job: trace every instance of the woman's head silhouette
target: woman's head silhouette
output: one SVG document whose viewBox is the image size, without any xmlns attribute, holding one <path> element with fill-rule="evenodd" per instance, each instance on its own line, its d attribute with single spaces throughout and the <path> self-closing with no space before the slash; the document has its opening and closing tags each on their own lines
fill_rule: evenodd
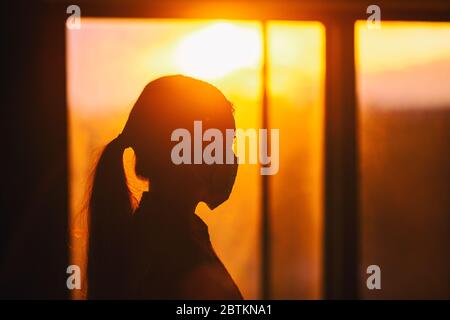
<svg viewBox="0 0 450 320">
<path fill-rule="evenodd" d="M 93 180 L 89 206 L 90 216 L 89 270 L 90 282 L 89 291 L 95 290 L 101 296 L 98 291 L 101 287 L 103 292 L 108 293 L 108 282 L 115 273 L 111 268 L 119 270 L 125 268 L 115 259 L 116 255 L 111 255 L 111 248 L 123 253 L 128 250 L 127 245 L 131 230 L 130 226 L 133 208 L 131 195 L 128 188 L 123 163 L 123 152 L 128 146 L 134 150 L 136 159 L 136 175 L 149 180 L 150 191 L 154 196 L 167 199 L 192 211 L 200 201 L 204 201 L 210 208 L 214 208 L 229 198 L 237 170 L 237 164 L 218 164 L 173 164 L 170 151 L 177 142 L 171 141 L 171 135 L 174 130 L 185 127 L 194 138 L 193 121 L 202 121 L 203 130 L 210 128 L 220 129 L 224 137 L 226 129 L 235 129 L 232 105 L 217 88 L 203 81 L 179 75 L 162 77 L 149 83 L 142 92 L 131 111 L 122 133 L 106 146 L 98 162 Z M 232 148 L 232 144 L 228 143 L 223 139 L 224 158 L 227 150 Z M 114 291 L 120 290 L 120 284 L 115 281 Z M 191 138 L 191 151 L 194 147 L 194 142 Z M 105 268 L 109 270 L 105 275 Z"/>
<path fill-rule="evenodd" d="M 171 150 L 175 144 L 171 139 L 172 132 L 180 127 L 188 130 L 194 138 L 193 125 L 194 121 L 202 121 L 203 129 L 214 128 L 218 129 L 225 134 L 225 129 L 235 129 L 232 105 L 217 88 L 205 82 L 185 76 L 166 76 L 153 81 L 146 86 L 133 108 L 120 138 L 124 140 L 125 145 L 130 146 L 134 149 L 136 156 L 136 173 L 140 176 L 149 179 L 153 191 L 160 193 L 167 193 L 189 196 L 194 200 L 204 201 L 211 207 L 217 206 L 217 197 L 229 196 L 216 193 L 230 191 L 229 185 L 230 177 L 234 180 L 235 166 L 213 165 L 175 165 L 171 158 Z M 224 143 L 223 150 L 233 147 Z M 191 138 L 191 151 L 195 148 Z M 226 188 L 219 191 L 221 185 Z M 195 152 L 191 152 L 192 158 Z"/>
</svg>

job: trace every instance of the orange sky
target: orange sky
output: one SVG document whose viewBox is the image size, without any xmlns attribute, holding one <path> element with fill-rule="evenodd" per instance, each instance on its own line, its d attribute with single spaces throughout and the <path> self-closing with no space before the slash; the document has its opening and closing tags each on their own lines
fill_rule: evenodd
<svg viewBox="0 0 450 320">
<path fill-rule="evenodd" d="M 381 29 L 367 29 L 365 20 L 356 23 L 355 35 L 356 45 L 356 67 L 358 79 L 358 92 L 360 104 L 365 107 L 383 109 L 395 109 L 450 108 L 450 23 L 430 22 L 381 22 Z"/>
</svg>

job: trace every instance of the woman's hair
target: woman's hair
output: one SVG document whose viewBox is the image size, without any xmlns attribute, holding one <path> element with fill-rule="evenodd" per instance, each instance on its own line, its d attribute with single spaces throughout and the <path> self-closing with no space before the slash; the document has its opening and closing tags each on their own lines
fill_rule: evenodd
<svg viewBox="0 0 450 320">
<path fill-rule="evenodd" d="M 133 200 L 128 186 L 123 163 L 123 152 L 128 147 L 133 148 L 136 156 L 136 171 L 138 175 L 148 179 L 152 185 L 153 180 L 163 180 L 173 166 L 170 159 L 171 133 L 175 128 L 185 128 L 192 131 L 193 120 L 201 120 L 209 126 L 224 130 L 228 128 L 234 129 L 234 121 L 231 104 L 217 88 L 205 82 L 184 76 L 177 75 L 163 77 L 151 82 L 146 86 L 133 107 L 122 133 L 106 145 L 98 161 L 93 178 L 89 204 L 89 241 L 88 262 L 89 298 L 97 299 L 110 298 L 126 298 L 128 285 L 126 276 L 132 254 L 131 242 L 132 228 Z M 208 171 L 201 171 L 203 175 Z"/>
</svg>

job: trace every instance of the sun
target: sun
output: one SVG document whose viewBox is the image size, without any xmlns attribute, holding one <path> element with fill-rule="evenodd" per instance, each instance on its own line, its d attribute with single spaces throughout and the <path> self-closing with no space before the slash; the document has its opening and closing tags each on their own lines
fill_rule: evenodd
<svg viewBox="0 0 450 320">
<path fill-rule="evenodd" d="M 254 67 L 260 64 L 262 43 L 260 30 L 256 27 L 242 26 L 233 23 L 219 22 L 206 27 L 187 36 L 181 40 L 175 51 L 175 62 L 184 74 L 199 78 L 210 80 L 220 78 L 240 69 Z"/>
</svg>

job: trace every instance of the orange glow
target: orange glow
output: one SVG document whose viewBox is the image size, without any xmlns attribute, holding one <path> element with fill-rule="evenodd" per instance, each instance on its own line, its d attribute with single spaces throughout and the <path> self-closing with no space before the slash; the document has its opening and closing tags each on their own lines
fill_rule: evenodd
<svg viewBox="0 0 450 320">
<path fill-rule="evenodd" d="M 448 141 L 450 125 L 450 22 L 381 22 L 381 30 L 369 30 L 364 20 L 355 24 L 355 49 L 359 118 L 360 172 L 360 269 L 364 270 L 375 261 L 387 271 L 383 277 L 385 285 L 382 290 L 366 290 L 366 273 L 360 272 L 359 291 L 362 299 L 448 299 L 450 278 L 448 249 L 449 229 L 449 200 Z M 410 262 L 405 269 L 405 262 Z"/>
<path fill-rule="evenodd" d="M 87 236 L 86 197 L 91 174 L 97 157 L 103 146 L 120 133 L 134 103 L 144 86 L 150 81 L 164 75 L 181 73 L 206 80 L 219 88 L 234 105 L 237 128 L 261 128 L 261 23 L 253 21 L 164 20 L 84 18 L 80 30 L 67 30 L 67 51 L 70 164 L 70 197 L 72 262 L 85 270 Z M 321 164 L 324 51 L 324 29 L 320 23 L 288 22 L 270 22 L 268 31 L 270 47 L 269 84 L 271 122 L 274 128 L 280 128 L 280 172 L 273 179 L 272 202 L 274 265 L 275 296 L 281 298 L 320 298 L 321 250 Z M 207 223 L 214 248 L 247 299 L 260 299 L 260 199 L 261 178 L 258 165 L 241 165 L 230 199 L 212 212 L 202 202 L 195 211 Z M 127 148 L 124 156 L 127 175 L 131 180 L 131 189 L 137 196 L 147 185 L 132 175 L 133 151 Z M 81 291 L 74 290 L 74 298 L 84 298 L 86 292 L 85 279 Z"/>
<path fill-rule="evenodd" d="M 243 26 L 233 23 L 219 22 L 187 36 L 182 40 L 176 50 L 175 57 L 176 64 L 179 66 L 183 73 L 208 80 L 218 78 L 237 70 L 238 69 L 248 67 L 257 67 L 261 57 L 261 36 L 257 29 Z"/>
<path fill-rule="evenodd" d="M 358 21 L 355 25 L 355 55 L 358 84 L 359 98 L 364 97 L 364 104 L 369 108 L 400 109 L 444 108 L 450 104 L 450 92 L 448 84 L 450 79 L 450 29 L 450 23 L 446 22 L 381 22 L 381 29 L 367 29 L 365 21 Z"/>
<path fill-rule="evenodd" d="M 192 43 L 190 39 L 218 30 L 218 34 L 245 30 L 250 34 L 260 36 L 258 22 L 235 22 L 227 24 L 215 21 L 183 20 L 104 19 L 84 18 L 81 30 L 68 31 L 67 40 L 70 167 L 70 194 L 72 263 L 79 265 L 85 271 L 88 233 L 87 226 L 86 197 L 94 164 L 102 148 L 120 132 L 135 101 L 146 84 L 150 81 L 164 75 L 181 73 L 194 76 L 176 62 L 185 43 Z M 205 204 L 200 204 L 195 212 L 208 224 L 214 246 L 246 298 L 258 298 L 259 262 L 259 218 L 260 180 L 258 165 L 240 166 L 233 193 L 229 200 L 211 213 Z M 246 64 L 248 60 L 234 62 L 233 67 L 220 77 L 208 81 L 217 86 L 235 106 L 236 125 L 241 128 L 260 128 L 260 78 L 261 62 L 257 59 L 251 64 Z M 147 185 L 133 175 L 133 152 L 128 148 L 124 154 L 125 166 L 131 189 L 137 197 Z M 229 39 L 236 52 L 245 56 L 246 47 Z M 75 299 L 85 298 L 86 290 L 85 285 L 81 291 L 73 290 Z M 196 50 L 206 47 L 202 42 Z M 206 79 L 198 74 L 197 78 Z M 220 66 L 221 60 L 215 60 Z"/>
<path fill-rule="evenodd" d="M 417 65 L 424 64 L 438 60 L 448 59 L 450 55 L 450 23 L 444 22 L 419 22 L 383 21 L 380 29 L 368 29 L 366 26 L 366 21 L 359 21 L 355 23 L 356 59 L 356 69 L 365 74 L 372 73 L 403 69 Z"/>
<path fill-rule="evenodd" d="M 277 298 L 300 299 L 317 299 L 321 297 L 322 253 L 322 205 L 323 121 L 323 108 L 325 65 L 325 30 L 323 24 L 316 22 L 300 22 L 278 21 L 269 23 L 268 33 L 269 39 L 269 85 L 270 125 L 275 128 L 280 128 L 280 172 L 271 178 L 271 210 L 272 286 L 273 296 Z"/>
</svg>

